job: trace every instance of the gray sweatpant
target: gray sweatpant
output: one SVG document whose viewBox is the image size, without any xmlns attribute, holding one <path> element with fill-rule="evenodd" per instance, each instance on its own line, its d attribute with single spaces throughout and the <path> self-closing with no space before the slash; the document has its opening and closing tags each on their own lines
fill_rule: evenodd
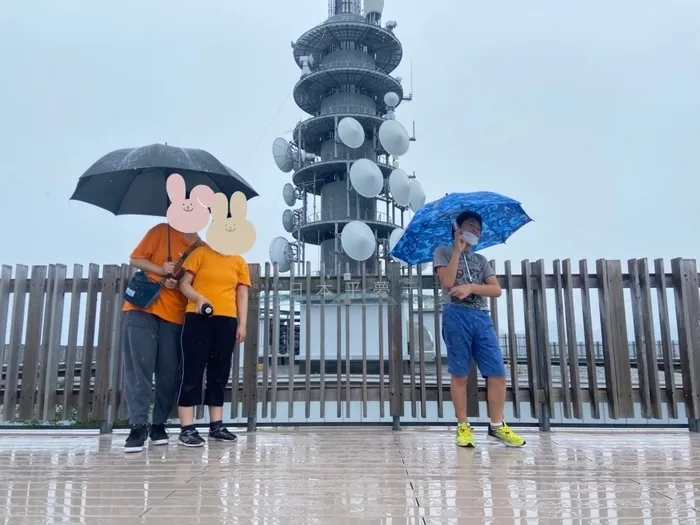
<svg viewBox="0 0 700 525">
<path fill-rule="evenodd" d="M 180 359 L 181 354 L 180 341 L 182 326 L 165 321 L 154 315 L 140 311 L 128 311 L 123 314 L 122 339 L 124 346 L 124 393 L 131 425 L 148 424 L 149 410 L 152 398 L 153 378 L 155 373 L 155 403 L 152 420 L 153 424 L 165 424 L 176 401 L 181 382 Z"/>
</svg>

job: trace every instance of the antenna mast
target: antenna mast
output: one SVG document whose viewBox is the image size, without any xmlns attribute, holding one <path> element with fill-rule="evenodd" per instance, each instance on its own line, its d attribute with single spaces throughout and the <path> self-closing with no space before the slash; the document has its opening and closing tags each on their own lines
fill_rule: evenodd
<svg viewBox="0 0 700 525">
<path fill-rule="evenodd" d="M 412 100 L 413 79 L 412 62 L 410 85 L 405 91 L 400 78 L 393 76 L 403 56 L 401 43 L 395 34 L 396 21 L 380 26 L 385 0 L 328 0 L 328 21 L 304 33 L 292 46 L 294 58 L 301 71 L 293 92 L 296 104 L 308 116 L 297 124 L 289 141 L 280 137 L 273 142 L 273 158 L 280 171 L 291 175 L 281 192 L 284 202 L 289 208 L 282 213 L 282 225 L 291 238 L 277 237 L 270 245 L 270 260 L 278 265 L 278 272 L 283 273 L 298 265 L 298 275 L 304 271 L 307 254 L 306 245 L 318 246 L 320 270 L 327 276 L 376 272 L 403 232 L 396 220 L 396 210 L 417 209 L 425 203 L 425 194 L 419 182 L 398 167 L 398 160 L 408 152 L 410 142 L 416 138 L 396 118 L 395 110 L 403 100 Z M 330 32 L 341 40 L 329 47 L 327 37 Z M 307 198 L 313 198 L 313 214 L 307 208 Z M 315 205 L 320 198 L 320 209 Z"/>
</svg>

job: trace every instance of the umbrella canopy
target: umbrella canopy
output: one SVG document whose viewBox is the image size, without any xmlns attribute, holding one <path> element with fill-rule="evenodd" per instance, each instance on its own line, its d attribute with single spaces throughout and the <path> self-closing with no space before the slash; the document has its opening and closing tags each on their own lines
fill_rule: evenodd
<svg viewBox="0 0 700 525">
<path fill-rule="evenodd" d="M 471 193 L 453 193 L 427 204 L 418 210 L 391 253 L 393 257 L 411 264 L 432 262 L 434 250 L 440 246 L 450 246 L 454 243 L 452 225 L 459 214 L 465 211 L 471 211 L 479 214 L 483 221 L 482 232 L 478 244 L 471 249 L 476 251 L 505 242 L 513 233 L 532 220 L 526 213 L 519 202 L 505 196 L 491 192 L 475 192 Z"/>
<path fill-rule="evenodd" d="M 229 198 L 233 193 L 240 191 L 249 199 L 259 195 L 241 176 L 204 150 L 183 148 L 160 144 L 153 144 L 148 146 L 116 150 L 104 156 L 92 165 L 80 178 L 71 199 L 80 201 L 100 207 L 116 215 L 147 215 L 165 217 L 169 203 L 166 191 L 166 180 L 173 173 L 179 173 L 184 178 L 188 193 L 194 187 L 200 184 L 208 186 L 215 192 L 222 192 Z"/>
</svg>

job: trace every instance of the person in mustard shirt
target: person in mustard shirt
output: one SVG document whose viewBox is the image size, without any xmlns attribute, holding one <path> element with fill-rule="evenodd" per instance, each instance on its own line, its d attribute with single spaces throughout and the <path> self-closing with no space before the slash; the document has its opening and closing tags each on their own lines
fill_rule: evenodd
<svg viewBox="0 0 700 525">
<path fill-rule="evenodd" d="M 183 266 L 185 273 L 180 279 L 180 289 L 189 301 L 181 340 L 183 373 L 178 402 L 178 413 L 181 425 L 179 444 L 190 447 L 201 447 L 205 442 L 194 426 L 195 406 L 205 403 L 209 408 L 210 423 L 209 436 L 213 440 L 234 442 L 237 438 L 224 427 L 223 420 L 224 397 L 231 371 L 232 358 L 235 344 L 245 340 L 248 309 L 248 290 L 251 285 L 247 263 L 240 255 L 251 249 L 256 239 L 255 227 L 247 219 L 247 199 L 243 193 L 235 192 L 230 198 L 230 217 L 228 197 L 222 193 L 215 193 L 211 210 L 211 220 L 206 235 L 207 244 L 194 250 Z M 207 375 L 206 390 L 202 401 L 202 389 L 205 370 Z"/>
<path fill-rule="evenodd" d="M 182 381 L 178 402 L 178 412 L 181 424 L 180 444 L 189 447 L 202 447 L 205 442 L 194 426 L 194 408 L 204 402 L 209 408 L 210 424 L 209 439 L 230 442 L 236 441 L 236 436 L 227 430 L 223 423 L 223 411 L 225 390 L 229 380 L 235 343 L 245 341 L 248 306 L 248 289 L 251 285 L 247 262 L 239 255 L 224 255 L 214 250 L 207 244 L 194 250 L 183 266 L 185 273 L 180 281 L 180 289 L 188 299 L 182 335 Z M 205 368 L 207 380 L 203 401 L 202 391 Z M 206 315 L 205 307 L 211 307 L 211 315 Z"/>
<path fill-rule="evenodd" d="M 125 452 L 141 452 L 149 435 L 152 445 L 164 445 L 168 443 L 168 435 L 165 429 L 165 424 L 176 401 L 181 380 L 180 361 L 180 339 L 187 301 L 178 288 L 176 278 L 167 278 L 156 300 L 146 308 L 140 308 L 125 300 L 123 308 L 124 387 L 131 431 L 125 443 Z M 151 228 L 130 255 L 130 265 L 145 272 L 151 280 L 157 281 L 174 273 L 176 261 L 199 239 L 198 235 L 181 233 L 163 222 Z M 150 431 L 148 425 L 150 407 L 152 399 L 154 373 L 155 377 L 155 400 Z"/>
</svg>

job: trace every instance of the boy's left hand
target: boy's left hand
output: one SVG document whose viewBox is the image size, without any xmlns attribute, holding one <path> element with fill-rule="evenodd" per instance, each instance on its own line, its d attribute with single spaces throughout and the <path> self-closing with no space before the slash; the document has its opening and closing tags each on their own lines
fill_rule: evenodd
<svg viewBox="0 0 700 525">
<path fill-rule="evenodd" d="M 451 289 L 449 293 L 450 296 L 455 297 L 459 299 L 464 299 L 473 294 L 473 288 L 471 284 L 464 284 L 462 285 L 456 286 Z"/>
</svg>

